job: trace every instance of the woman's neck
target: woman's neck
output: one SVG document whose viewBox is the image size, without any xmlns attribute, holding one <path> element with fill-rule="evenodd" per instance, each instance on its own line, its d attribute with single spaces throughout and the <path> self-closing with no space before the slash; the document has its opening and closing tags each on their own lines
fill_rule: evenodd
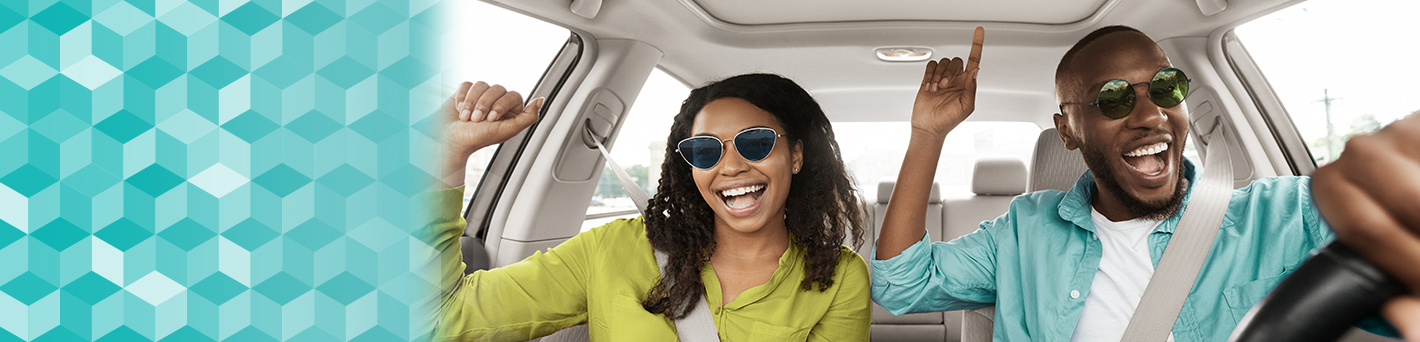
<svg viewBox="0 0 1420 342">
<path fill-rule="evenodd" d="M 788 249 L 790 242 L 788 233 L 782 221 L 777 222 L 752 232 L 742 232 L 720 225 L 716 226 L 714 236 L 716 247 L 714 255 L 717 259 L 725 258 L 737 261 L 750 261 L 771 258 L 777 260 Z"/>
<path fill-rule="evenodd" d="M 782 220 L 778 220 L 758 229 L 748 232 L 732 229 L 722 224 L 717 224 L 714 234 L 716 248 L 710 260 L 712 266 L 720 284 L 721 298 L 721 305 L 731 303 L 743 292 L 753 287 L 767 283 L 779 267 L 779 262 L 789 247 L 789 235 Z"/>
</svg>

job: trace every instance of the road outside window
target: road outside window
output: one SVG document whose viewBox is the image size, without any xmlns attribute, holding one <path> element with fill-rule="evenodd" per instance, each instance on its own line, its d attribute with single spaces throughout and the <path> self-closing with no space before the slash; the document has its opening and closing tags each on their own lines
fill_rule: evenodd
<svg viewBox="0 0 1420 342">
<path fill-rule="evenodd" d="M 1389 0 L 1310 0 L 1260 18 L 1236 28 L 1235 32 L 1265 76 L 1301 134 L 1318 166 L 1327 164 L 1342 152 L 1346 140 L 1354 136 L 1372 132 L 1402 117 L 1420 112 L 1420 96 L 1416 96 L 1420 70 L 1414 67 L 1420 48 L 1416 41 L 1420 34 L 1420 25 L 1416 25 L 1415 14 L 1420 12 L 1420 2 Z"/>
</svg>

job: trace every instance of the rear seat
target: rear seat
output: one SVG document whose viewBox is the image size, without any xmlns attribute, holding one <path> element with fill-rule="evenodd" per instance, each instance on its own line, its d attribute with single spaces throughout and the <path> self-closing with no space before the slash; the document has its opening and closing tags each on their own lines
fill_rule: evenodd
<svg viewBox="0 0 1420 342">
<path fill-rule="evenodd" d="M 1051 190 L 1068 191 L 1074 183 L 1087 169 L 1079 151 L 1066 149 L 1056 128 L 1052 127 L 1042 131 L 1038 136 L 1032 158 L 1031 169 L 1029 173 L 1029 192 Z M 994 305 L 983 308 L 965 311 L 962 327 L 962 342 L 986 342 L 992 340 L 994 315 Z M 999 213 L 1005 213 L 1004 207 Z"/>
<path fill-rule="evenodd" d="M 1020 159 L 1009 157 L 988 157 L 977 160 L 973 171 L 972 186 L 973 196 L 962 198 L 950 198 L 943 201 L 945 242 L 975 231 L 983 221 L 992 220 L 1007 212 L 1011 200 L 1017 195 L 1024 193 L 1027 186 L 1027 172 L 1024 163 Z"/>
<path fill-rule="evenodd" d="M 1024 163 L 1018 159 L 1006 157 L 978 159 L 973 175 L 972 196 L 941 200 L 939 185 L 934 184 L 928 202 L 926 226 L 930 241 L 948 241 L 975 231 L 982 221 L 994 219 L 1007 211 L 1011 199 L 1025 191 L 1027 182 L 1027 173 Z M 953 311 L 942 313 L 923 313 L 894 316 L 875 303 L 872 309 L 872 321 L 871 340 L 876 341 L 946 341 L 955 342 L 960 341 L 963 311 Z M 869 241 L 876 241 L 894 185 L 894 181 L 881 181 L 878 188 L 877 203 L 872 206 L 873 228 Z M 871 248 L 861 248 L 860 253 L 870 253 Z M 872 258 L 870 254 L 865 254 L 863 258 Z"/>
<path fill-rule="evenodd" d="M 980 159 L 975 164 L 972 181 L 972 196 L 961 198 L 950 198 L 943 200 L 943 241 L 949 241 L 977 230 L 982 221 L 992 220 L 1007 212 L 1011 199 L 1024 192 L 1027 182 L 1027 173 L 1024 163 L 1018 159 L 1007 157 L 989 157 Z M 946 313 L 946 323 L 952 333 L 948 340 L 959 341 L 962 337 L 963 320 L 970 311 L 951 311 Z"/>
<path fill-rule="evenodd" d="M 874 302 L 872 306 L 872 326 L 869 334 L 872 341 L 889 341 L 896 342 L 913 341 L 958 342 L 960 314 L 955 315 L 958 319 L 947 324 L 942 312 L 909 314 L 896 317 Z M 866 243 L 857 251 L 867 260 L 871 260 L 874 249 L 872 245 L 880 233 L 888 202 L 895 184 L 892 179 L 879 182 L 876 201 L 870 208 L 872 228 L 867 231 Z M 939 185 L 934 183 L 930 193 L 926 217 L 926 225 L 929 237 L 934 241 L 941 241 L 942 233 L 942 205 Z"/>
</svg>

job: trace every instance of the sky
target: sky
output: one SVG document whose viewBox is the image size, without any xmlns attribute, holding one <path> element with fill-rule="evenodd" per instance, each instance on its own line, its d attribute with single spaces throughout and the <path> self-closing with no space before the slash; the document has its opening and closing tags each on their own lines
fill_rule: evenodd
<svg viewBox="0 0 1420 342">
<path fill-rule="evenodd" d="M 451 28 L 443 38 L 444 50 L 446 91 L 451 93 L 461 81 L 484 81 L 491 84 L 498 84 L 525 95 L 530 92 L 555 55 L 569 38 L 570 33 L 567 29 L 531 18 L 481 1 L 449 1 L 451 13 L 475 13 L 451 22 Z M 628 119 L 612 148 L 613 157 L 624 167 L 647 163 L 649 151 L 646 147 L 654 143 L 663 144 L 672 118 L 689 91 L 687 86 L 656 69 L 649 78 L 628 114 Z"/>
<path fill-rule="evenodd" d="M 1325 89 L 1333 98 L 1341 98 L 1332 104 L 1332 121 L 1338 135 L 1347 132 L 1353 119 L 1362 114 L 1371 114 L 1384 124 L 1420 109 L 1420 70 L 1416 64 L 1420 59 L 1420 20 L 1415 19 L 1420 10 L 1420 0 L 1310 0 L 1242 25 L 1234 31 L 1264 74 L 1303 135 L 1311 140 L 1325 135 L 1325 106 L 1321 101 Z"/>
<path fill-rule="evenodd" d="M 570 36 L 569 30 L 477 0 L 446 1 L 450 13 L 471 13 L 471 15 L 450 16 L 449 27 L 442 39 L 445 86 L 450 94 L 462 81 L 483 81 L 493 84 L 500 84 L 511 90 L 526 94 L 532 89 L 555 55 Z"/>
</svg>

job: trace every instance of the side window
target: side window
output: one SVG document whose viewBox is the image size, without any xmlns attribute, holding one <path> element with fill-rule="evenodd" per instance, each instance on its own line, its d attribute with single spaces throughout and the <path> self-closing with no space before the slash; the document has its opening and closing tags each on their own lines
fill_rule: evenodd
<svg viewBox="0 0 1420 342">
<path fill-rule="evenodd" d="M 1405 38 L 1420 36 L 1420 26 L 1414 25 L 1413 13 L 1420 13 L 1420 1 L 1372 1 L 1310 0 L 1256 19 L 1235 29 L 1237 35 L 1281 102 L 1318 166 L 1327 164 L 1339 155 L 1350 137 L 1375 131 L 1397 119 L 1420 111 L 1420 96 L 1414 96 L 1415 81 L 1420 75 L 1413 66 L 1415 56 L 1420 55 L 1420 46 Z"/>
<path fill-rule="evenodd" d="M 443 93 L 449 95 L 458 90 L 459 84 L 465 81 L 473 82 L 482 81 L 492 84 L 499 84 L 511 91 L 517 91 L 526 98 L 569 37 L 570 33 L 567 29 L 548 23 L 481 1 L 456 1 L 444 3 L 455 13 L 463 13 L 478 20 L 448 20 L 446 32 L 442 38 L 444 74 Z M 475 153 L 468 159 L 464 205 L 468 204 L 489 165 L 498 146 L 494 144 Z M 518 32 L 518 34 L 502 34 L 507 32 Z"/>
<path fill-rule="evenodd" d="M 689 87 L 659 69 L 653 70 L 628 113 L 627 118 L 611 146 L 611 155 L 649 196 L 655 194 L 665 151 L 666 141 L 674 117 L 679 111 L 681 104 L 689 94 Z M 597 188 L 591 199 L 582 229 L 584 231 L 619 218 L 633 217 L 639 214 L 608 163 L 601 175 Z"/>
</svg>

